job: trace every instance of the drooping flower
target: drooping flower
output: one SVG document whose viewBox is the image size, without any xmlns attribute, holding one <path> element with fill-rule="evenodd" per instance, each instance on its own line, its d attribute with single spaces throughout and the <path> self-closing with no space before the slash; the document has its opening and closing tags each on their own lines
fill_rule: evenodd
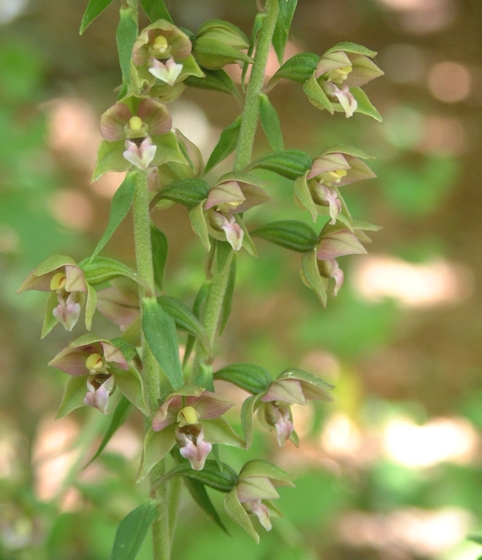
<svg viewBox="0 0 482 560">
<path fill-rule="evenodd" d="M 149 94 L 165 102 L 171 102 L 178 98 L 185 88 L 183 81 L 189 76 L 203 77 L 204 75 L 191 54 L 192 44 L 188 36 L 170 22 L 161 19 L 150 25 L 143 30 L 135 42 L 132 55 L 132 77 L 134 86 L 141 95 Z"/>
<path fill-rule="evenodd" d="M 29 290 L 36 290 L 50 292 L 46 307 L 46 314 L 42 332 L 42 338 L 59 322 L 63 325 L 66 330 L 71 331 L 78 321 L 81 310 L 91 289 L 86 282 L 84 273 L 75 261 L 66 255 L 54 255 L 43 262 L 29 274 L 17 292 L 18 293 Z M 90 328 L 91 317 L 86 317 L 86 327 Z"/>
</svg>

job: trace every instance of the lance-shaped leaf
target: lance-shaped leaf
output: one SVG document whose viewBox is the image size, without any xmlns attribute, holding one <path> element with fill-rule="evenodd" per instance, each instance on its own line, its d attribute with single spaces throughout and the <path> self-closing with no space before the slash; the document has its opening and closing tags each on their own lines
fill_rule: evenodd
<svg viewBox="0 0 482 560">
<path fill-rule="evenodd" d="M 168 253 L 168 243 L 165 234 L 161 231 L 151 222 L 151 239 L 153 258 L 154 279 L 157 286 L 162 290 L 164 281 L 164 276 Z"/>
<path fill-rule="evenodd" d="M 142 504 L 132 511 L 122 520 L 117 529 L 113 547 L 110 555 L 109 560 L 134 560 L 136 557 L 144 541 L 150 527 L 157 517 L 157 511 L 154 503 L 150 503 Z"/>
<path fill-rule="evenodd" d="M 214 379 L 224 380 L 233 384 L 253 394 L 261 393 L 267 390 L 272 381 L 270 374 L 266 369 L 258 365 L 249 363 L 234 363 L 217 370 L 214 374 Z"/>
<path fill-rule="evenodd" d="M 155 299 L 146 298 L 142 298 L 141 302 L 142 312 L 142 326 L 144 334 L 151 350 L 173 388 L 176 389 L 180 388 L 184 383 L 179 355 L 178 341 L 176 333 L 174 319 L 159 305 Z"/>
<path fill-rule="evenodd" d="M 169 13 L 163 0 L 141 0 L 141 4 L 146 14 L 152 23 L 160 19 L 163 19 L 173 23 L 173 21 Z"/>
<path fill-rule="evenodd" d="M 305 83 L 315 71 L 320 58 L 318 55 L 311 53 L 299 53 L 289 59 L 280 67 L 267 84 L 265 91 L 269 91 L 271 89 L 282 79 L 288 79 L 300 83 Z"/>
<path fill-rule="evenodd" d="M 283 63 L 284 53 L 286 44 L 288 37 L 291 24 L 296 8 L 297 0 L 278 0 L 279 7 L 279 11 L 272 42 L 279 62 L 281 65 Z"/>
<path fill-rule="evenodd" d="M 166 199 L 186 206 L 190 211 L 208 197 L 209 189 L 209 184 L 204 180 L 196 178 L 187 178 L 172 183 L 160 191 L 156 198 L 158 200 Z"/>
<path fill-rule="evenodd" d="M 201 78 L 194 76 L 188 76 L 184 82 L 188 86 L 203 89 L 217 91 L 230 94 L 240 100 L 241 98 L 240 94 L 235 84 L 228 74 L 223 69 L 211 70 L 204 69 L 205 77 Z"/>
<path fill-rule="evenodd" d="M 260 105 L 259 109 L 260 119 L 263 130 L 270 145 L 273 150 L 279 152 L 284 148 L 280 121 L 276 109 L 274 108 L 266 94 L 260 94 Z"/>
<path fill-rule="evenodd" d="M 123 396 L 118 403 L 114 412 L 110 423 L 97 451 L 84 467 L 84 470 L 89 465 L 97 458 L 98 458 L 114 434 L 124 423 L 127 419 L 132 408 L 132 404 L 127 398 Z"/>
<path fill-rule="evenodd" d="M 83 15 L 79 34 L 82 35 L 83 33 L 94 19 L 95 19 L 111 4 L 113 0 L 90 0 L 88 5 Z"/>
<path fill-rule="evenodd" d="M 143 281 L 136 272 L 126 265 L 114 259 L 106 257 L 100 257 L 98 256 L 93 259 L 87 259 L 78 264 L 83 271 L 88 284 L 96 286 L 117 278 L 122 277 L 128 278 L 139 284 L 144 285 Z"/>
<path fill-rule="evenodd" d="M 177 327 L 178 328 L 196 337 L 201 343 L 209 355 L 211 355 L 211 350 L 208 338 L 204 327 L 198 318 L 193 314 L 191 310 L 180 301 L 172 297 L 166 296 L 161 296 L 157 298 L 159 304 L 174 320 Z"/>
<path fill-rule="evenodd" d="M 90 260 L 93 260 L 103 248 L 117 229 L 128 213 L 133 201 L 135 190 L 135 173 L 131 172 L 126 175 L 124 180 L 115 193 L 112 199 L 108 223 L 105 232 L 97 245 L 92 255 Z"/>
<path fill-rule="evenodd" d="M 238 117 L 237 119 L 222 131 L 218 142 L 210 156 L 205 168 L 206 173 L 232 153 L 236 148 L 241 122 L 241 117 Z"/>
<path fill-rule="evenodd" d="M 201 508 L 225 533 L 229 535 L 229 533 L 207 493 L 207 492 L 203 484 L 194 479 L 186 478 L 185 483 L 190 494 L 193 499 Z"/>
<path fill-rule="evenodd" d="M 236 277 L 237 256 L 233 253 L 229 273 L 228 280 L 226 289 L 223 300 L 220 317 L 218 331 L 218 335 L 221 336 L 225 328 L 231 313 L 232 303 L 234 292 Z"/>
<path fill-rule="evenodd" d="M 283 150 L 257 159 L 249 165 L 248 169 L 252 169 L 259 168 L 268 170 L 287 178 L 293 180 L 302 175 L 311 168 L 312 161 L 309 155 L 302 151 L 298 150 Z"/>
<path fill-rule="evenodd" d="M 161 486 L 177 476 L 182 476 L 197 480 L 204 485 L 221 492 L 227 493 L 233 488 L 236 482 L 237 475 L 233 469 L 228 465 L 224 463 L 219 463 L 213 460 L 207 460 L 203 469 L 199 471 L 193 470 L 189 462 L 184 461 L 174 467 L 156 482 L 156 487 Z"/>
<path fill-rule="evenodd" d="M 312 250 L 316 245 L 318 237 L 312 228 L 303 222 L 295 220 L 284 220 L 269 223 L 257 229 L 250 234 L 254 237 L 259 237 L 284 248 L 298 252 L 304 253 Z"/>
<path fill-rule="evenodd" d="M 135 15 L 133 7 L 121 7 L 120 12 L 120 18 L 116 33 L 116 39 L 118 50 L 119 60 L 119 64 L 121 68 L 123 79 L 123 89 L 127 92 L 130 82 L 130 70 L 132 51 L 138 34 L 137 23 L 137 12 Z"/>
</svg>

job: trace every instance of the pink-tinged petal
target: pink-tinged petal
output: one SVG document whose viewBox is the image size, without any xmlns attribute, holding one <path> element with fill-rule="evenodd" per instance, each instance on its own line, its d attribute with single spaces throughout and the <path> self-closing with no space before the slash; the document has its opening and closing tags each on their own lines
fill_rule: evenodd
<svg viewBox="0 0 482 560">
<path fill-rule="evenodd" d="M 246 505 L 252 514 L 256 515 L 260 523 L 266 531 L 270 531 L 272 527 L 270 519 L 269 510 L 267 506 L 260 501 L 262 500 L 257 500 Z"/>
<path fill-rule="evenodd" d="M 262 188 L 252 184 L 246 183 L 240 183 L 241 189 L 243 194 L 245 198 L 245 201 L 233 210 L 233 213 L 239 213 L 244 212 L 253 207 L 268 202 L 272 200 L 271 198 Z"/>
<path fill-rule="evenodd" d="M 114 345 L 106 342 L 100 341 L 103 350 L 103 354 L 104 358 L 107 363 L 115 363 L 117 367 L 124 370 L 128 370 L 129 366 L 121 350 Z"/>
<path fill-rule="evenodd" d="M 352 59 L 352 70 L 348 75 L 345 84 L 348 88 L 355 87 L 359 87 L 376 78 L 384 75 L 384 72 L 377 67 L 369 58 L 359 55 L 350 54 L 350 58 Z"/>
<path fill-rule="evenodd" d="M 317 254 L 317 258 L 321 260 L 330 260 L 342 256 L 352 254 L 366 254 L 367 252 L 354 234 L 347 228 L 331 233 L 321 238 L 318 245 Z"/>
<path fill-rule="evenodd" d="M 345 112 L 347 118 L 351 117 L 354 113 L 358 106 L 357 102 L 349 90 L 349 89 L 345 84 L 340 90 L 334 83 L 325 82 L 323 87 L 328 94 L 337 98 L 340 104 Z"/>
<path fill-rule="evenodd" d="M 178 433 L 177 438 L 181 440 L 182 442 L 180 449 L 180 454 L 189 461 L 193 470 L 199 471 L 203 469 L 207 457 L 212 449 L 212 445 L 209 443 L 204 441 L 204 435 L 202 429 L 195 439 L 195 443 L 187 436 L 182 433 Z"/>
<path fill-rule="evenodd" d="M 88 391 L 84 399 L 86 405 L 97 409 L 104 414 L 107 414 L 108 402 L 109 397 L 113 390 L 115 382 L 113 377 L 111 376 L 104 381 L 99 385 L 97 380 L 94 376 L 90 376 L 87 380 L 87 387 Z"/>
<path fill-rule="evenodd" d="M 194 172 L 194 176 L 198 177 L 202 175 L 204 170 L 204 164 L 201 152 L 197 146 L 178 130 L 175 128 L 174 132 L 179 141 L 181 142 L 184 147 L 188 157 L 192 165 L 192 168 Z"/>
<path fill-rule="evenodd" d="M 264 499 L 275 499 L 280 497 L 269 478 L 265 476 L 251 476 L 245 478 L 239 477 L 237 485 L 237 493 L 240 503 L 250 502 L 252 501 Z"/>
<path fill-rule="evenodd" d="M 349 170 L 350 166 L 346 158 L 343 154 L 337 152 L 319 156 L 313 160 L 312 167 L 307 177 L 307 181 L 324 173 L 326 173 L 341 170 Z"/>
<path fill-rule="evenodd" d="M 177 414 L 182 406 L 182 397 L 177 395 L 170 398 L 163 403 L 156 413 L 153 419 L 152 424 L 152 429 L 157 432 L 175 423 L 177 418 Z"/>
<path fill-rule="evenodd" d="M 221 416 L 230 408 L 235 404 L 231 401 L 210 391 L 204 391 L 200 397 L 187 397 L 186 404 L 194 407 L 199 416 L 199 420 L 217 418 Z"/>
<path fill-rule="evenodd" d="M 226 181 L 215 186 L 211 189 L 204 207 L 205 210 L 215 207 L 218 211 L 231 212 L 243 203 L 246 199 L 237 181 Z"/>
<path fill-rule="evenodd" d="M 277 439 L 279 447 L 283 447 L 291 436 L 294 430 L 294 426 L 293 424 L 289 407 L 277 407 L 277 419 L 274 424 L 277 434 Z"/>
<path fill-rule="evenodd" d="M 306 401 L 304 397 L 300 383 L 297 379 L 282 379 L 272 382 L 266 393 L 261 399 L 263 402 L 278 401 L 290 404 L 298 404 L 305 405 Z"/>
<path fill-rule="evenodd" d="M 330 224 L 334 225 L 342 209 L 341 202 L 335 189 L 326 186 L 315 181 L 314 184 L 310 185 L 314 202 L 319 205 L 325 206 L 329 206 L 331 219 Z"/>
<path fill-rule="evenodd" d="M 345 157 L 350 166 L 346 176 L 342 177 L 340 182 L 336 185 L 340 187 L 358 181 L 377 177 L 376 174 L 372 171 L 368 165 L 358 158 L 349 155 L 345 155 Z"/>
<path fill-rule="evenodd" d="M 156 78 L 166 83 L 172 87 L 181 73 L 183 69 L 183 65 L 175 62 L 173 58 L 170 58 L 164 63 L 154 58 L 149 58 L 148 63 L 148 69 L 151 74 Z"/>
<path fill-rule="evenodd" d="M 65 265 L 65 271 L 66 277 L 65 290 L 68 292 L 80 292 L 87 293 L 87 285 L 83 271 L 77 266 L 73 265 Z"/>
<path fill-rule="evenodd" d="M 67 331 L 71 331 L 78 321 L 81 310 L 81 303 L 83 303 L 83 298 L 78 291 L 67 295 L 69 296 L 65 299 L 63 295 L 58 295 L 59 305 L 54 308 L 52 312 L 53 316 L 62 324 Z"/>
<path fill-rule="evenodd" d="M 123 140 L 125 137 L 124 129 L 132 115 L 128 107 L 123 103 L 118 102 L 110 108 L 101 116 L 100 129 L 101 134 L 105 140 L 112 142 Z"/>
<path fill-rule="evenodd" d="M 63 350 L 48 363 L 48 365 L 59 369 L 72 376 L 76 377 L 86 375 L 88 372 L 86 365 L 86 360 L 90 353 L 85 352 L 84 347 L 70 348 L 70 347 Z"/>
<path fill-rule="evenodd" d="M 328 73 L 329 78 L 329 73 L 341 68 L 351 67 L 352 63 L 347 54 L 343 51 L 335 51 L 321 57 L 318 63 L 317 67 L 315 71 L 315 75 L 316 79 Z"/>
<path fill-rule="evenodd" d="M 141 100 L 137 114 L 148 127 L 148 131 L 150 136 L 162 135 L 170 131 L 172 126 L 172 118 L 166 106 L 159 102 L 151 98 Z"/>
<path fill-rule="evenodd" d="M 97 292 L 97 307 L 98 311 L 110 320 L 124 329 L 134 321 L 138 317 L 140 312 L 138 294 L 121 290 L 115 286 Z"/>
<path fill-rule="evenodd" d="M 334 294 L 336 296 L 341 288 L 344 282 L 344 274 L 340 267 L 335 259 L 331 259 L 327 260 L 319 261 L 318 265 L 321 275 L 327 278 L 334 278 L 335 281 Z"/>
<path fill-rule="evenodd" d="M 133 142 L 126 140 L 126 149 L 123 153 L 124 158 L 133 165 L 143 170 L 147 170 L 149 166 L 152 162 L 156 154 L 157 146 L 153 145 L 149 137 L 142 141 L 140 146 Z"/>
</svg>

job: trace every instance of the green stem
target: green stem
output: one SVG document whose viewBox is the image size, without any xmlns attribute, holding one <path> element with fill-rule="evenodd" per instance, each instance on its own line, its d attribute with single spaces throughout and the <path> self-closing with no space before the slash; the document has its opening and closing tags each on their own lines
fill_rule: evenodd
<svg viewBox="0 0 482 560">
<path fill-rule="evenodd" d="M 279 10 L 278 0 L 267 0 L 266 5 L 266 17 L 259 34 L 259 38 L 257 43 L 255 56 L 247 89 L 245 103 L 237 146 L 234 170 L 239 171 L 248 166 L 251 160 L 252 153 L 259 116 L 259 97 L 263 87 L 266 65 Z"/>
<path fill-rule="evenodd" d="M 155 286 L 152 253 L 147 173 L 139 170 L 136 174 L 136 187 L 133 205 L 134 234 L 137 271 L 143 283 L 139 285 L 139 298 L 155 298 Z M 170 560 L 171 541 L 170 537 L 169 506 L 167 498 L 168 486 L 164 485 L 152 494 L 159 500 L 157 508 L 158 516 L 152 526 L 153 544 L 153 557 L 157 560 Z M 143 334 L 141 340 L 143 369 L 142 373 L 146 388 L 150 410 L 153 412 L 157 409 L 160 396 L 160 368 Z M 150 479 L 152 489 L 158 478 L 164 474 L 165 466 L 162 460 L 152 472 Z M 145 430 L 149 429 L 152 419 L 145 417 Z"/>
</svg>

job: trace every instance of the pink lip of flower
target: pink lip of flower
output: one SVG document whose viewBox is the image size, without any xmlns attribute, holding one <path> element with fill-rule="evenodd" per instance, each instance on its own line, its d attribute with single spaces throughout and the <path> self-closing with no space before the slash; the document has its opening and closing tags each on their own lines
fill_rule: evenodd
<svg viewBox="0 0 482 560">
<path fill-rule="evenodd" d="M 140 145 L 138 145 L 130 140 L 126 140 L 126 149 L 123 153 L 123 156 L 128 162 L 142 170 L 147 170 L 154 159 L 158 147 L 152 143 L 151 139 L 147 136 Z"/>
<path fill-rule="evenodd" d="M 148 68 L 150 73 L 156 78 L 166 83 L 171 86 L 175 84 L 177 79 L 180 75 L 183 69 L 183 65 L 175 62 L 173 58 L 169 58 L 165 63 L 161 62 L 154 58 L 150 58 L 148 62 Z"/>
<path fill-rule="evenodd" d="M 358 106 L 357 102 L 350 91 L 347 85 L 343 85 L 340 90 L 334 83 L 328 82 L 324 82 L 322 86 L 328 95 L 332 96 L 337 98 L 340 104 L 345 112 L 347 118 L 352 117 Z"/>
<path fill-rule="evenodd" d="M 338 262 L 334 259 L 330 259 L 326 260 L 318 260 L 318 267 L 322 276 L 326 278 L 333 278 L 335 281 L 335 286 L 333 291 L 333 295 L 336 296 L 343 285 L 344 281 L 344 275 L 343 271 L 339 267 Z"/>
<path fill-rule="evenodd" d="M 99 376 L 88 376 L 87 381 L 87 393 L 84 399 L 84 404 L 97 409 L 104 414 L 107 414 L 108 408 L 109 397 L 115 386 L 115 382 L 114 378 L 111 374 L 107 379 L 99 381 Z"/>
<path fill-rule="evenodd" d="M 227 241 L 232 247 L 234 251 L 239 251 L 242 247 L 244 235 L 244 232 L 240 226 L 236 222 L 234 216 L 230 215 L 226 218 L 224 215 L 217 213 L 213 212 L 213 215 L 216 222 L 222 219 L 222 223 L 220 225 L 221 229 L 225 232 Z"/>
</svg>

